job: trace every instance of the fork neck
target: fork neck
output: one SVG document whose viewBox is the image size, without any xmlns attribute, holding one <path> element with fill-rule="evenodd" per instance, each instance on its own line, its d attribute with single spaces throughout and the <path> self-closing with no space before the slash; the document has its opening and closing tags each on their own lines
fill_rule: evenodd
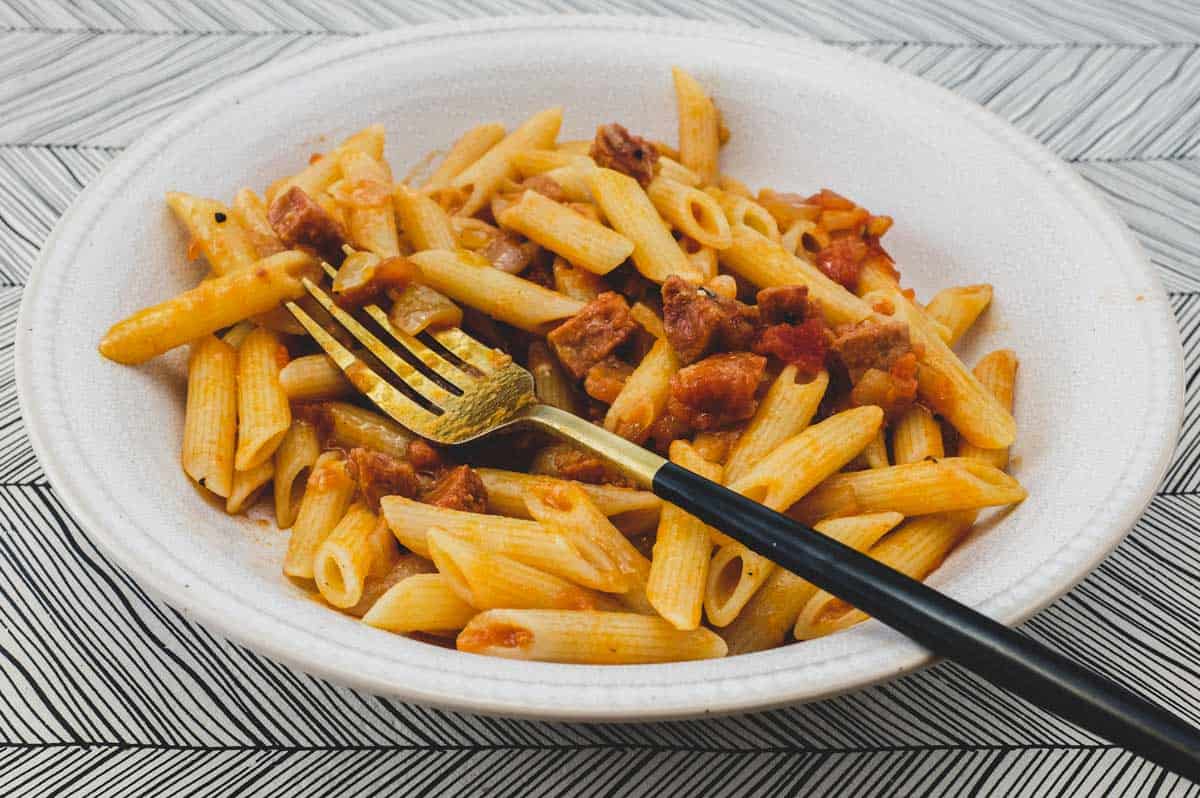
<svg viewBox="0 0 1200 798">
<path fill-rule="evenodd" d="M 654 453 L 580 417 L 545 404 L 538 404 L 528 407 L 521 419 L 556 436 L 579 445 L 612 464 L 643 487 L 650 488 L 656 473 L 667 461 Z"/>
</svg>

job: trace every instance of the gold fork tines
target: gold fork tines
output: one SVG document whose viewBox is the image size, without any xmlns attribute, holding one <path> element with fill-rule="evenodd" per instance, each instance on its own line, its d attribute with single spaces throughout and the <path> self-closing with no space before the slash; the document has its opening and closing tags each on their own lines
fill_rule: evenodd
<svg viewBox="0 0 1200 798">
<path fill-rule="evenodd" d="M 507 365 L 511 359 L 502 352 L 487 347 L 469 336 L 459 328 L 455 327 L 435 331 L 431 335 L 437 342 L 464 362 L 469 364 L 485 374 L 490 374 Z"/>
<path fill-rule="evenodd" d="M 354 386 L 394 419 L 406 427 L 415 430 L 437 421 L 437 415 L 413 400 L 380 377 L 362 360 L 345 347 L 294 302 L 287 302 L 286 307 L 341 370 Z"/>
<path fill-rule="evenodd" d="M 393 341 L 387 344 L 351 313 L 339 306 L 327 292 L 311 280 L 304 279 L 304 287 L 326 312 L 407 388 L 412 395 L 392 384 L 362 358 L 349 350 L 294 301 L 285 305 L 354 385 L 394 420 L 423 436 L 447 444 L 462 443 L 517 420 L 536 403 L 531 375 L 504 353 L 488 348 L 457 328 L 428 333 L 428 342 L 394 327 L 383 310 L 374 304 L 362 309 Z M 333 277 L 337 272 L 327 265 L 326 270 Z"/>
<path fill-rule="evenodd" d="M 440 385 L 427 377 L 378 338 L 352 315 L 339 307 L 331 297 L 308 279 L 304 278 L 304 287 L 330 314 L 338 323 L 407 385 L 427 400 L 440 407 L 453 395 Z M 457 371 L 459 381 L 470 379 L 465 373 Z M 415 343 L 432 355 L 433 353 L 414 339 Z M 401 340 L 401 346 L 409 343 Z M 455 393 L 461 393 L 460 387 Z"/>
</svg>

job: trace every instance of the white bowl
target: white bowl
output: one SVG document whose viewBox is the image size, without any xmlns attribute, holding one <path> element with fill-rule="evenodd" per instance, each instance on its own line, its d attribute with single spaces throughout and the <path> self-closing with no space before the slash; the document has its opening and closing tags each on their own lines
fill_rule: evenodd
<svg viewBox="0 0 1200 798">
<path fill-rule="evenodd" d="M 966 100 L 886 66 L 818 44 L 742 29 L 646 19 L 557 18 L 492 20 L 420 27 L 359 39 L 266 68 L 196 100 L 113 162 L 65 214 L 45 248 L 25 294 L 18 333 L 18 383 L 31 438 L 52 484 L 86 530 L 140 583 L 195 620 L 274 659 L 357 688 L 429 704 L 502 714 L 571 719 L 650 719 L 759 708 L 829 696 L 902 674 L 930 661 L 926 651 L 875 622 L 817 641 L 724 660 L 652 666 L 598 667 L 524 663 L 466 655 L 374 630 L 308 599 L 280 575 L 285 535 L 253 521 L 233 519 L 198 498 L 177 464 L 185 390 L 180 352 L 135 370 L 115 365 L 96 354 L 96 342 L 113 321 L 195 284 L 202 274 L 184 259 L 185 242 L 162 201 L 171 188 L 227 198 L 245 184 L 260 189 L 342 135 L 378 120 L 389 129 L 387 154 L 398 174 L 475 123 L 496 118 L 510 125 L 549 104 L 567 106 L 563 138 L 589 137 L 597 123 L 618 120 L 637 132 L 672 140 L 675 121 L 669 66 L 682 64 L 711 89 L 732 133 L 722 166 L 749 184 L 807 192 L 826 185 L 897 221 L 887 240 L 908 282 L 925 298 L 939 287 L 990 281 L 996 302 L 962 349 L 967 363 L 993 348 L 1013 347 L 1021 357 L 1015 413 L 1021 428 L 1012 466 L 1031 498 L 982 527 L 930 580 L 934 586 L 1006 623 L 1019 622 L 1070 588 L 1116 545 L 1146 505 L 1171 453 L 1181 414 L 1181 350 L 1164 293 L 1126 227 L 1066 166 L 1024 135 Z"/>
</svg>

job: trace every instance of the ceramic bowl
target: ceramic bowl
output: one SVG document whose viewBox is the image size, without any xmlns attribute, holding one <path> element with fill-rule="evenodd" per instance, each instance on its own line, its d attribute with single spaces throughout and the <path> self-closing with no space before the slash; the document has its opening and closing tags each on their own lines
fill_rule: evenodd
<svg viewBox="0 0 1200 798">
<path fill-rule="evenodd" d="M 598 124 L 617 120 L 641 135 L 674 140 L 675 115 L 669 67 L 681 64 L 709 87 L 732 133 L 721 167 L 750 185 L 809 192 L 826 185 L 897 221 L 886 240 L 908 283 L 925 299 L 940 287 L 985 282 L 995 286 L 995 303 L 960 349 L 968 364 L 994 348 L 1011 347 L 1021 355 L 1015 410 L 1020 429 L 1011 469 L 1031 494 L 1018 508 L 988 518 L 929 580 L 935 587 L 1008 624 L 1020 622 L 1074 585 L 1118 543 L 1148 502 L 1170 456 L 1181 414 L 1181 352 L 1166 297 L 1130 232 L 1071 169 L 1024 135 L 978 106 L 895 69 L 817 43 L 736 28 L 647 19 L 554 17 L 503 19 L 418 27 L 354 40 L 261 69 L 197 99 L 126 151 L 76 200 L 48 241 L 24 297 L 17 344 L 18 385 L 30 435 L 52 485 L 88 533 L 140 583 L 191 618 L 271 658 L 343 684 L 412 701 L 481 712 L 560 719 L 649 719 L 746 710 L 826 697 L 896 676 L 929 662 L 928 653 L 875 621 L 818 641 L 720 660 L 666 665 L 603 667 L 526 663 L 463 654 L 373 629 L 313 602 L 280 575 L 287 535 L 252 519 L 232 518 L 200 499 L 178 466 L 185 392 L 181 351 L 135 369 L 102 360 L 95 345 L 114 320 L 196 284 L 202 273 L 184 257 L 187 242 L 165 208 L 164 192 L 175 189 L 228 199 L 242 185 L 261 189 L 343 135 L 376 121 L 388 127 L 387 156 L 398 174 L 478 121 L 518 122 L 535 110 L 559 103 L 567 108 L 562 139 L 590 137 Z"/>
</svg>

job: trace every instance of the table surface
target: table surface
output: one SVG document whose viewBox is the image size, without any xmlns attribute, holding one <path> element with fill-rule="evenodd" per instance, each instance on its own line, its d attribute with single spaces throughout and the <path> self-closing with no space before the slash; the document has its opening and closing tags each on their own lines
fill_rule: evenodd
<svg viewBox="0 0 1200 798">
<path fill-rule="evenodd" d="M 814 37 L 928 78 L 987 106 L 1056 151 L 1114 206 L 1138 235 L 1166 286 L 1183 335 L 1188 391 L 1181 444 L 1157 496 L 1124 543 L 1082 584 L 1022 627 L 1028 634 L 1087 661 L 1200 723 L 1200 489 L 1200 391 L 1195 389 L 1200 353 L 1200 9 L 1185 0 L 1145 3 L 1045 0 L 1013 6 L 1000 0 L 716 0 L 654 3 L 647 0 L 482 0 L 478 2 L 236 3 L 232 0 L 96 0 L 86 3 L 0 1 L 0 795 L 45 795 L 410 795 L 726 795 L 1198 795 L 1200 788 L 1090 736 L 946 663 L 885 685 L 824 702 L 728 719 L 649 725 L 546 724 L 444 713 L 351 691 L 288 669 L 213 635 L 147 595 L 91 544 L 50 488 L 28 443 L 16 401 L 12 344 L 22 287 L 51 228 L 78 192 L 141 133 L 216 81 L 348 36 L 429 21 L 521 13 L 643 13 L 738 23 Z"/>
</svg>

